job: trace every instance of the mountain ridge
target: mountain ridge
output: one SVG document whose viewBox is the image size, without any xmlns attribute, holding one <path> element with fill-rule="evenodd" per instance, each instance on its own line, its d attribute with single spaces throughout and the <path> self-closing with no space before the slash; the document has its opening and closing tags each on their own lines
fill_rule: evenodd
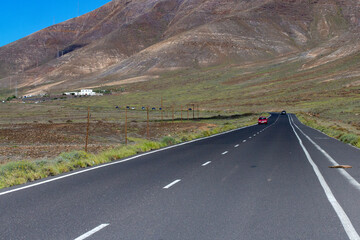
<svg viewBox="0 0 360 240">
<path fill-rule="evenodd" d="M 235 0 L 231 1 L 209 0 L 115 0 L 100 8 L 84 15 L 50 27 L 0 48 L 0 81 L 4 88 L 9 88 L 9 78 L 16 79 L 25 92 L 39 93 L 50 90 L 57 91 L 111 83 L 124 79 L 142 76 L 175 69 L 202 67 L 230 62 L 243 63 L 256 62 L 263 59 L 273 59 L 287 56 L 298 59 L 305 59 L 304 67 L 314 67 L 359 52 L 360 3 L 354 0 L 316 0 L 311 1 L 299 0 L 277 1 L 273 0 L 261 1 Z"/>
</svg>

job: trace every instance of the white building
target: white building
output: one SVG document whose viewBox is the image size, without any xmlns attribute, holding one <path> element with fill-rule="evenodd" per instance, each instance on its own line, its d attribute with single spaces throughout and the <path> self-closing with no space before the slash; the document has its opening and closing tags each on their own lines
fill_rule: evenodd
<svg viewBox="0 0 360 240">
<path fill-rule="evenodd" d="M 82 90 L 75 95 L 90 96 L 94 96 L 97 94 L 91 89 L 80 89 Z"/>
<path fill-rule="evenodd" d="M 89 96 L 104 95 L 100 93 L 100 94 L 93 92 L 93 90 L 91 89 L 81 89 L 81 91 L 79 92 L 65 92 L 65 95 L 69 95 L 84 96 Z"/>
</svg>

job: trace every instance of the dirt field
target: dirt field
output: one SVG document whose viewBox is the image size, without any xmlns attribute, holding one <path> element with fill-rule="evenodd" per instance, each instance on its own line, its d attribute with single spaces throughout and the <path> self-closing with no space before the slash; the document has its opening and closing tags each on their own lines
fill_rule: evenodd
<svg viewBox="0 0 360 240">
<path fill-rule="evenodd" d="M 54 157 L 63 152 L 78 150 L 83 150 L 85 145 L 86 131 L 86 123 L 30 123 L 26 124 L 4 124 L 0 125 L 0 163 L 3 163 L 16 160 L 29 160 L 41 158 L 49 158 Z M 123 123 L 113 123 L 98 121 L 90 123 L 89 134 L 89 144 L 88 148 L 89 152 L 95 153 L 115 146 L 124 143 L 125 139 L 125 128 Z M 163 136 L 183 132 L 190 132 L 196 129 L 206 129 L 210 124 L 197 122 L 169 123 L 152 122 L 150 125 L 150 139 L 156 140 Z M 130 122 L 128 125 L 128 137 L 146 138 L 146 123 L 142 122 Z"/>
</svg>

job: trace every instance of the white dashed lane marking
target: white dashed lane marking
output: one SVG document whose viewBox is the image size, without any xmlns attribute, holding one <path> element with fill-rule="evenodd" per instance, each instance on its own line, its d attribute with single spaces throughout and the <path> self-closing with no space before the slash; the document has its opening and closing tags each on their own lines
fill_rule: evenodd
<svg viewBox="0 0 360 240">
<path fill-rule="evenodd" d="M 210 161 L 207 162 L 203 164 L 202 165 L 202 166 L 206 166 L 212 162 Z"/>
<path fill-rule="evenodd" d="M 164 189 L 168 189 L 174 185 L 181 181 L 181 179 L 178 179 L 169 184 L 162 188 Z"/>
<path fill-rule="evenodd" d="M 89 237 L 102 229 L 108 226 L 110 224 L 102 224 L 97 227 L 82 235 L 75 239 L 76 240 L 83 240 Z"/>
</svg>

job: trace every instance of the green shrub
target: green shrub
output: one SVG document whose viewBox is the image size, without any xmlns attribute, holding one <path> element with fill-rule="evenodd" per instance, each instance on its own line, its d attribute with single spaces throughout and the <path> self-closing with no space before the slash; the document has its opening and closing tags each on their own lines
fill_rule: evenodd
<svg viewBox="0 0 360 240">
<path fill-rule="evenodd" d="M 182 135 L 184 136 L 180 136 L 182 137 L 180 138 L 182 142 L 185 142 L 190 141 L 196 138 L 194 135 Z"/>
<path fill-rule="evenodd" d="M 356 146 L 359 140 L 358 136 L 354 134 L 345 134 L 341 136 L 340 139 L 342 141 L 346 143 L 352 144 L 352 145 Z"/>
<path fill-rule="evenodd" d="M 56 160 L 58 162 L 64 162 L 62 161 L 69 162 L 76 162 L 76 161 L 85 159 L 89 157 L 89 155 L 84 151 L 75 151 L 71 152 L 61 153 Z"/>
<path fill-rule="evenodd" d="M 207 137 L 213 134 L 211 133 L 213 132 L 208 131 L 210 130 L 206 130 L 202 132 L 197 136 L 202 137 Z"/>
<path fill-rule="evenodd" d="M 25 172 L 35 171 L 36 167 L 36 164 L 31 162 L 25 161 L 20 161 L 16 162 L 11 162 L 4 165 L 0 167 L 0 173 L 5 174 L 8 172 L 22 171 Z"/>
<path fill-rule="evenodd" d="M 164 146 L 164 144 L 159 143 L 150 141 L 146 141 L 141 144 L 139 144 L 139 146 L 142 150 L 142 152 L 150 151 L 151 150 L 158 149 Z"/>
<path fill-rule="evenodd" d="M 161 143 L 165 144 L 167 146 L 173 145 L 177 143 L 176 139 L 173 139 L 175 138 L 168 136 L 166 136 L 161 139 Z"/>
</svg>

